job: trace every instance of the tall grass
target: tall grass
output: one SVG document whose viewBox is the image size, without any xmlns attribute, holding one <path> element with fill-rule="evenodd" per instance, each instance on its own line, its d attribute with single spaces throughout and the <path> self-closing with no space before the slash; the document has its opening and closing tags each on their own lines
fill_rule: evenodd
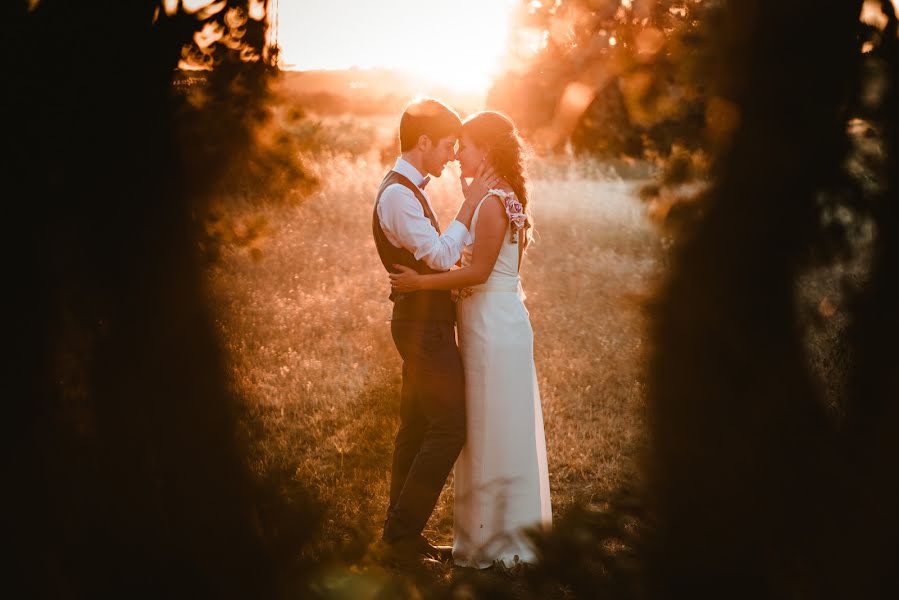
<svg viewBox="0 0 899 600">
<path fill-rule="evenodd" d="M 234 206 L 232 220 L 258 221 L 260 210 L 270 226 L 253 250 L 228 248 L 209 272 L 210 291 L 219 315 L 218 323 L 230 358 L 233 383 L 248 401 L 246 424 L 256 472 L 277 479 L 286 494 L 298 497 L 305 488 L 316 497 L 325 513 L 317 553 L 363 546 L 379 535 L 386 508 L 393 437 L 397 428 L 401 362 L 389 334 L 388 279 L 378 260 L 370 232 L 372 201 L 386 169 L 374 153 L 357 157 L 319 156 L 314 166 L 323 186 L 299 205 Z M 640 304 L 659 269 L 660 243 L 635 194 L 639 182 L 585 177 L 583 171 L 534 165 L 533 212 L 539 237 L 526 256 L 522 276 L 535 335 L 535 351 L 545 419 L 553 508 L 556 513 L 614 489 L 629 473 L 642 438 L 641 397 L 643 384 L 644 320 Z M 449 223 L 461 198 L 455 164 L 427 188 L 442 225 Z M 448 484 L 424 533 L 435 542 L 450 543 L 452 526 L 452 487 Z"/>
</svg>

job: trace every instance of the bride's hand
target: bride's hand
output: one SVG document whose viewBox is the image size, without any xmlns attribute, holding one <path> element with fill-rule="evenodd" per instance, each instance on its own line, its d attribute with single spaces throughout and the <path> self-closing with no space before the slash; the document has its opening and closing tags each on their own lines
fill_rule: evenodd
<svg viewBox="0 0 899 600">
<path fill-rule="evenodd" d="M 478 202 L 483 198 L 487 191 L 501 182 L 501 178 L 496 175 L 493 167 L 482 161 L 471 183 L 467 183 L 464 177 L 460 177 L 461 186 L 466 202 Z"/>
<path fill-rule="evenodd" d="M 407 266 L 395 265 L 392 266 L 400 272 L 389 274 L 390 281 L 393 291 L 401 293 L 417 291 L 421 289 L 421 280 L 423 276 Z"/>
</svg>

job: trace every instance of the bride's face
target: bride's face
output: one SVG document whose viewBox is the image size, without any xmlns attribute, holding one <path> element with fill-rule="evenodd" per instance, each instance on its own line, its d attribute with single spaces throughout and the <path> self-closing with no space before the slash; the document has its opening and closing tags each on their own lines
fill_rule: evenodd
<svg viewBox="0 0 899 600">
<path fill-rule="evenodd" d="M 460 164 L 461 173 L 462 177 L 474 177 L 479 166 L 486 156 L 487 152 L 485 149 L 479 147 L 471 141 L 470 137 L 463 134 L 459 141 L 456 157 Z"/>
</svg>

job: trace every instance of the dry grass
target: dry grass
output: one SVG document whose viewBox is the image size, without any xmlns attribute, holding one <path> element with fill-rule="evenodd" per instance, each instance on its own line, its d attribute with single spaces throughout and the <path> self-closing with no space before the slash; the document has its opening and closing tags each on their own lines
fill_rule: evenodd
<svg viewBox="0 0 899 600">
<path fill-rule="evenodd" d="M 373 154 L 363 158 L 322 158 L 317 162 L 323 188 L 300 205 L 262 208 L 271 229 L 258 243 L 259 261 L 246 248 L 227 250 L 210 272 L 210 289 L 220 313 L 219 324 L 232 362 L 234 383 L 249 402 L 248 428 L 256 471 L 278 477 L 289 495 L 310 489 L 325 509 L 322 541 L 315 553 L 345 546 L 351 539 L 365 542 L 378 536 L 386 508 L 393 437 L 397 424 L 401 362 L 390 337 L 387 277 L 379 263 L 370 234 L 371 204 L 385 169 Z M 641 422 L 642 359 L 645 336 L 641 303 L 659 267 L 660 245 L 636 197 L 636 182 L 592 178 L 575 169 L 538 168 L 542 178 L 533 182 L 533 209 L 539 237 L 526 259 L 522 274 L 536 340 L 536 355 L 545 419 L 554 512 L 613 489 L 627 475 L 643 434 Z M 427 188 L 443 224 L 450 222 L 459 198 L 457 175 L 449 171 Z M 452 487 L 447 486 L 424 533 L 434 541 L 449 543 L 452 529 Z M 234 219 L 252 219 L 261 209 L 234 210 Z"/>
</svg>

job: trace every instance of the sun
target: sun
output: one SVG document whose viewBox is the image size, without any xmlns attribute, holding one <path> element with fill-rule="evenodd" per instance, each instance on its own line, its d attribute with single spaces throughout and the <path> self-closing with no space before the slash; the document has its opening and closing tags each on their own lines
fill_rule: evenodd
<svg viewBox="0 0 899 600">
<path fill-rule="evenodd" d="M 281 67 L 301 70 L 363 68 L 387 68 L 410 73 L 432 84 L 462 93 L 485 92 L 499 68 L 508 41 L 510 14 L 515 0 L 383 0 L 379 2 L 360 0 L 282 0 L 273 4 L 273 25 L 281 51 Z"/>
</svg>

